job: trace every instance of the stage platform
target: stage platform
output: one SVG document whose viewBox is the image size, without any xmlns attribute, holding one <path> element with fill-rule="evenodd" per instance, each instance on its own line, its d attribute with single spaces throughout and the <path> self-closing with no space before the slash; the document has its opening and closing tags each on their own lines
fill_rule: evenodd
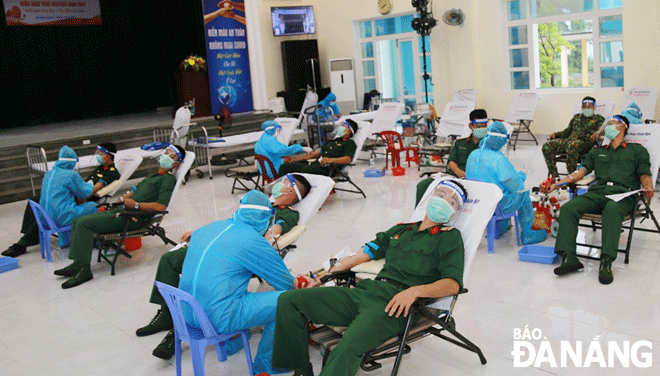
<svg viewBox="0 0 660 376">
<path fill-rule="evenodd" d="M 153 141 L 153 130 L 160 128 L 171 128 L 173 123 L 172 108 L 166 108 L 159 111 L 49 124 L 0 130 L 0 204 L 31 198 L 32 191 L 25 153 L 27 145 L 36 145 L 45 149 L 48 161 L 56 160 L 60 148 L 64 145 L 72 147 L 79 156 L 89 155 L 93 153 L 97 144 L 104 142 L 114 142 L 119 150 L 142 146 Z M 262 122 L 277 116 L 267 110 L 247 113 L 232 114 L 233 125 L 222 132 L 226 136 L 259 130 Z M 217 121 L 212 117 L 192 118 L 191 121 L 204 126 L 208 131 L 210 136 L 217 136 Z M 139 169 L 134 173 L 133 178 L 145 176 L 156 169 L 157 164 L 154 159 L 143 162 Z M 42 177 L 38 177 L 35 181 L 38 193 Z"/>
</svg>

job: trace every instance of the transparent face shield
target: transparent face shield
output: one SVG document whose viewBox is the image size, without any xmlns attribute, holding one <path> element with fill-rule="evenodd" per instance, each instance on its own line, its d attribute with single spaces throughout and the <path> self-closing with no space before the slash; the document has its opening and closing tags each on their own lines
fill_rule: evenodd
<svg viewBox="0 0 660 376">
<path fill-rule="evenodd" d="M 302 197 L 294 176 L 291 174 L 286 174 L 264 187 L 264 193 L 270 197 L 271 202 L 273 202 L 278 198 L 283 195 L 289 194 L 294 192 L 299 202 L 302 198 Z"/>
<path fill-rule="evenodd" d="M 442 198 L 450 204 L 455 212 L 464 204 L 465 200 L 465 196 L 462 192 L 459 186 L 454 183 L 450 181 L 441 181 L 436 188 L 433 194 L 434 197 Z"/>
</svg>

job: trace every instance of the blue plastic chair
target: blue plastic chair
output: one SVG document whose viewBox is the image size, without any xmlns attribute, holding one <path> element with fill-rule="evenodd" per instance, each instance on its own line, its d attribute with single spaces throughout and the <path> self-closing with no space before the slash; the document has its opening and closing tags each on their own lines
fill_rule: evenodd
<svg viewBox="0 0 660 376">
<path fill-rule="evenodd" d="M 499 202 L 493 215 L 487 225 L 488 253 L 494 253 L 494 241 L 497 237 L 496 223 L 498 220 L 507 219 L 514 217 L 515 230 L 516 230 L 517 245 L 521 247 L 520 232 L 517 211 L 515 211 L 508 213 L 503 213 Z"/>
<path fill-rule="evenodd" d="M 179 289 L 155 280 L 155 285 L 165 300 L 173 320 L 175 337 L 175 351 L 177 376 L 181 376 L 181 341 L 184 340 L 189 343 L 193 365 L 194 376 L 204 376 L 204 366 L 205 348 L 215 343 L 219 362 L 224 362 L 227 358 L 225 342 L 237 334 L 241 335 L 247 360 L 250 376 L 254 376 L 251 354 L 249 344 L 248 330 L 240 330 L 232 333 L 222 334 L 216 332 L 199 302 L 191 295 Z M 202 329 L 186 324 L 183 312 L 182 302 L 187 303 Z"/>
<path fill-rule="evenodd" d="M 60 233 L 71 232 L 71 225 L 62 226 L 58 226 L 48 214 L 42 206 L 32 200 L 28 199 L 28 202 L 36 220 L 38 225 L 40 249 L 42 258 L 47 258 L 47 262 L 52 262 L 52 258 L 50 241 L 52 234 Z"/>
</svg>

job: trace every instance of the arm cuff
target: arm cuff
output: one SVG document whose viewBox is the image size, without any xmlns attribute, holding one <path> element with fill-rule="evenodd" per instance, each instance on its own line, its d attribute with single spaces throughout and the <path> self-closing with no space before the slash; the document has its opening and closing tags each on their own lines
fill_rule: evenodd
<svg viewBox="0 0 660 376">
<path fill-rule="evenodd" d="M 374 251 L 378 249 L 379 247 L 378 245 L 373 242 L 369 242 L 367 243 L 366 243 L 364 249 L 363 247 L 363 252 L 369 256 L 373 261 L 374 257 L 374 256 L 371 250 L 373 249 Z"/>
</svg>

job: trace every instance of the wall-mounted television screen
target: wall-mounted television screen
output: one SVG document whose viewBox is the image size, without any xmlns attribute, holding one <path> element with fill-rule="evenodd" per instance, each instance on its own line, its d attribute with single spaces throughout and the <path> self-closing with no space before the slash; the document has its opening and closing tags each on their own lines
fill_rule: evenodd
<svg viewBox="0 0 660 376">
<path fill-rule="evenodd" d="M 274 36 L 283 36 L 292 35 L 311 34 L 315 34 L 315 24 L 312 6 L 294 6 L 290 7 L 271 7 L 271 13 Z"/>
</svg>

